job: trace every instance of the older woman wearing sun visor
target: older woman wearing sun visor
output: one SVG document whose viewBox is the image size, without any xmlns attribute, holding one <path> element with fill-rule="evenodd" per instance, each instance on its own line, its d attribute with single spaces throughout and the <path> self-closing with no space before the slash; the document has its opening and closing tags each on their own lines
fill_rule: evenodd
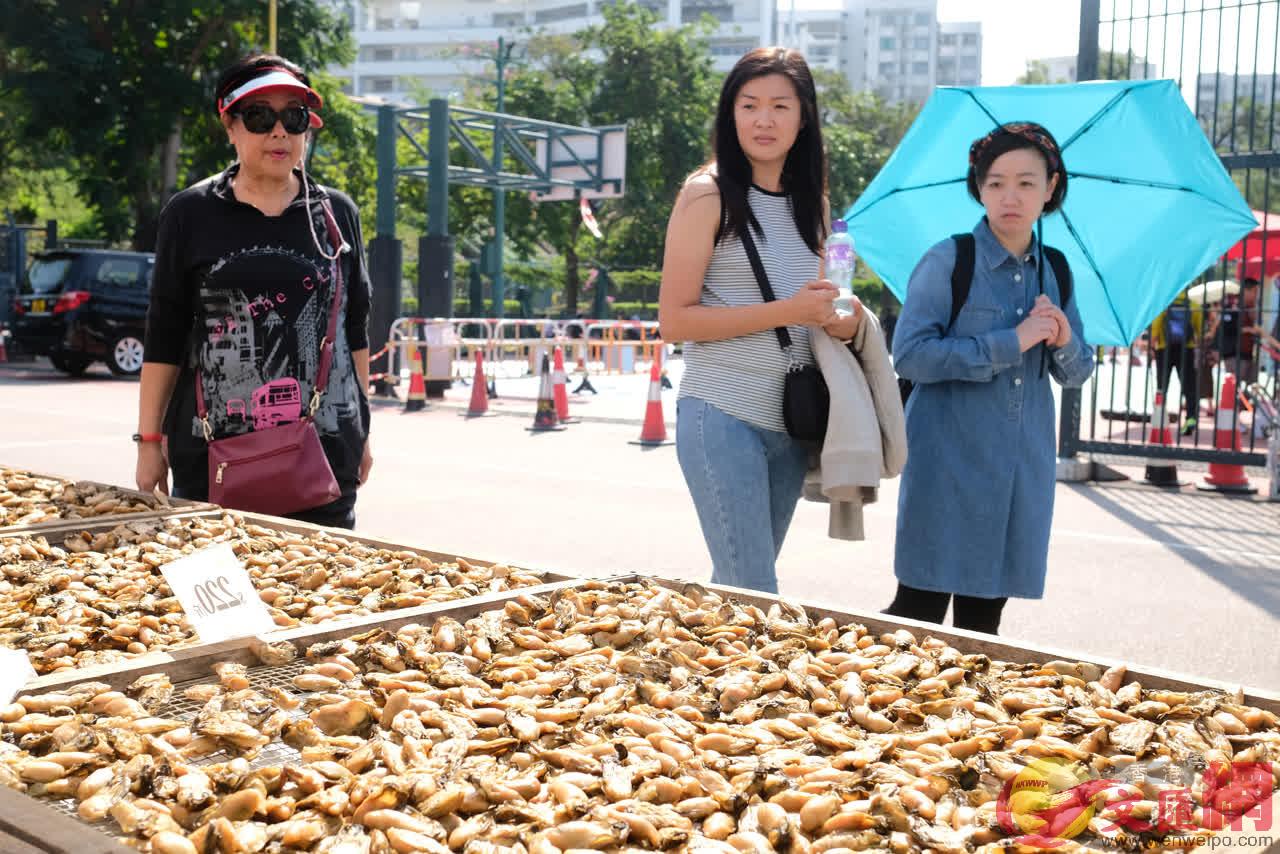
<svg viewBox="0 0 1280 854">
<path fill-rule="evenodd" d="M 305 156 L 311 131 L 324 125 L 317 112 L 323 103 L 300 68 L 279 56 L 250 56 L 223 72 L 216 89 L 216 110 L 237 158 L 226 170 L 173 196 L 161 214 L 140 392 L 137 483 L 142 490 L 166 489 L 170 470 L 176 496 L 217 501 L 239 509 L 275 512 L 323 524 L 352 527 L 357 487 L 366 480 L 372 462 L 368 444 L 368 335 L 369 289 L 357 209 L 346 194 L 319 185 L 305 173 Z"/>
</svg>

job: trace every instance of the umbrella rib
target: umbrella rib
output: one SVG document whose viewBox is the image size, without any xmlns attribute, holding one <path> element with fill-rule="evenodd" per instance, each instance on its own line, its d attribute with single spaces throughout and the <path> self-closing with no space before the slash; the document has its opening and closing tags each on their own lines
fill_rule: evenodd
<svg viewBox="0 0 1280 854">
<path fill-rule="evenodd" d="M 1003 123 L 998 120 L 987 106 L 980 101 L 972 89 L 966 89 L 965 92 L 973 101 L 991 120 L 996 127 L 1000 127 Z"/>
<path fill-rule="evenodd" d="M 1128 96 L 1132 89 L 1126 88 L 1115 96 L 1086 122 L 1064 143 L 1059 148 L 1063 152 L 1083 135 L 1093 128 L 1105 114 L 1112 110 L 1118 103 Z"/>
<path fill-rule="evenodd" d="M 1195 193 L 1194 189 L 1186 186 L 1146 179 L 1137 179 L 1106 175 L 1079 172 L 1068 170 L 1069 177 L 1091 179 L 1113 183 Z"/>
<path fill-rule="evenodd" d="M 889 191 L 868 204 L 861 210 L 856 212 L 852 218 L 865 214 L 876 205 L 893 195 L 900 193 L 909 191 L 926 189 L 964 182 L 966 178 L 956 178 L 931 183 L 895 188 Z"/>
<path fill-rule="evenodd" d="M 1101 285 L 1101 289 L 1113 318 L 1119 330 L 1123 333 L 1127 332 L 1107 288 L 1105 280 L 1092 254 L 1085 245 L 1065 211 L 1059 211 L 1069 232 L 1084 256 L 1090 267 L 1098 278 Z"/>
<path fill-rule="evenodd" d="M 1124 185 L 1140 186 L 1194 194 L 1206 201 L 1232 212 L 1237 212 L 1236 208 L 1217 199 L 1208 196 L 1198 190 L 1190 187 L 1145 179 L 1132 179 L 1113 176 L 1076 172 L 1068 170 L 1069 177 L 1073 178 L 1088 179 Z"/>
</svg>

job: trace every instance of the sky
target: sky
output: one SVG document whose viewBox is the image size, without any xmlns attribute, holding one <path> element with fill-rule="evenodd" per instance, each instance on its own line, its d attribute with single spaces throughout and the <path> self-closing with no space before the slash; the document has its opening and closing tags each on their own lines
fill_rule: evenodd
<svg viewBox="0 0 1280 854">
<path fill-rule="evenodd" d="M 984 85 L 1010 85 L 1025 71 L 1027 59 L 1074 55 L 1078 52 L 1079 8 L 1078 0 L 938 0 L 938 18 L 940 22 L 963 21 L 980 21 L 983 26 L 983 72 L 982 81 Z"/>
</svg>

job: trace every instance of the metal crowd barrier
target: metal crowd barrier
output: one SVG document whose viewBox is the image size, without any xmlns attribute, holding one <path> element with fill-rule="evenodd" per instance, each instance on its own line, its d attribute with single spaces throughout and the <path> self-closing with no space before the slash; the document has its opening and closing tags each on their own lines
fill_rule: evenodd
<svg viewBox="0 0 1280 854">
<path fill-rule="evenodd" d="M 446 318 L 400 317 L 392 323 L 389 333 L 384 376 L 391 382 L 409 379 L 412 348 L 426 346 L 430 352 L 424 377 L 428 380 L 446 380 L 471 375 L 475 351 L 483 352 L 489 372 L 507 379 L 539 372 L 543 355 L 550 357 L 555 346 L 563 347 L 567 361 L 593 373 L 619 374 L 634 372 L 653 360 L 656 349 L 663 346 L 657 321 L 527 318 Z M 441 361 L 447 351 L 449 363 L 446 368 Z"/>
</svg>

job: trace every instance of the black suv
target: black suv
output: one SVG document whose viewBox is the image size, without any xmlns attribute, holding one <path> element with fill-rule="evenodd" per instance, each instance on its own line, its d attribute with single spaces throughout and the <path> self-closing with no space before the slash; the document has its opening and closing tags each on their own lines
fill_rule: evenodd
<svg viewBox="0 0 1280 854">
<path fill-rule="evenodd" d="M 26 353 L 48 356 L 56 369 L 71 375 L 81 375 L 94 360 L 104 361 L 113 374 L 127 376 L 139 374 L 142 365 L 145 318 L 149 301 L 149 287 L 154 264 L 154 254 L 94 249 L 57 249 L 36 254 L 15 300 L 11 327 L 14 342 Z"/>
</svg>

